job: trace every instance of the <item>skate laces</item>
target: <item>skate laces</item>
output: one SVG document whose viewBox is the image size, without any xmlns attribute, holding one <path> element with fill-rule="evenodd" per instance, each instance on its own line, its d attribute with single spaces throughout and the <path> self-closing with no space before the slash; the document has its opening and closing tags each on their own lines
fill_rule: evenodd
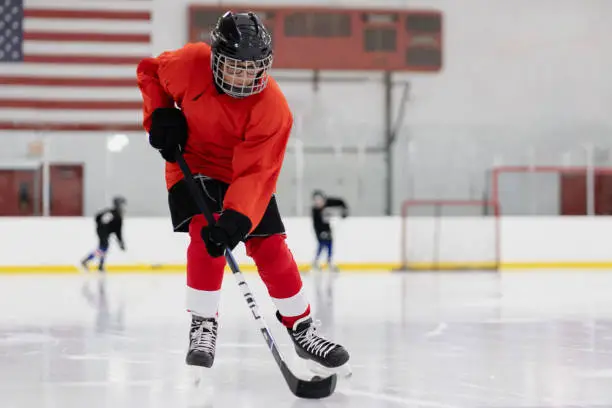
<svg viewBox="0 0 612 408">
<path fill-rule="evenodd" d="M 213 320 L 201 320 L 199 321 L 195 321 L 192 325 L 192 330 L 191 334 L 192 346 L 193 350 L 202 351 L 208 353 L 214 353 L 215 350 L 217 326 Z"/>
<path fill-rule="evenodd" d="M 318 328 L 322 325 L 318 320 L 309 325 L 309 327 L 300 332 L 295 334 L 295 340 L 307 351 L 320 357 L 327 358 L 328 353 L 334 349 L 337 345 L 321 336 L 317 332 Z"/>
</svg>

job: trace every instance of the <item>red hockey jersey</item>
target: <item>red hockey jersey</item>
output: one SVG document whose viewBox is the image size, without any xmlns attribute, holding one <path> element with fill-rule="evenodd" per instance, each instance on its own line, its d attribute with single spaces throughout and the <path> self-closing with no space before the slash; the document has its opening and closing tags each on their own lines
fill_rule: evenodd
<svg viewBox="0 0 612 408">
<path fill-rule="evenodd" d="M 211 66 L 211 49 L 206 43 L 193 43 L 175 51 L 165 52 L 155 58 L 145 58 L 139 64 L 137 70 L 138 85 L 144 100 L 144 128 L 149 132 L 152 112 L 159 107 L 171 107 L 175 104 L 181 108 L 187 120 L 189 132 L 184 156 L 192 172 L 203 174 L 230 184 L 224 200 L 224 208 L 232 209 L 249 217 L 254 229 L 260 221 L 276 187 L 293 121 L 287 101 L 277 83 L 270 77 L 267 87 L 261 93 L 240 99 L 219 93 L 214 84 Z M 166 183 L 168 189 L 183 177 L 177 163 L 166 163 Z"/>
</svg>

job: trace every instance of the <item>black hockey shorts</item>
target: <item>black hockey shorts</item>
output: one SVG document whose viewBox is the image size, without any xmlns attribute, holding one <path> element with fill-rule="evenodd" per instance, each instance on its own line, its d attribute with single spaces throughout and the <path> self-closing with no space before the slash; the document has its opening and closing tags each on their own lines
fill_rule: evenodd
<svg viewBox="0 0 612 408">
<path fill-rule="evenodd" d="M 189 223 L 192 217 L 197 214 L 201 214 L 184 180 L 181 180 L 171 187 L 168 193 L 168 201 L 174 232 L 188 232 L 189 228 Z M 275 196 L 272 196 L 264 214 L 259 224 L 247 238 L 254 237 L 262 237 L 279 234 L 285 234 L 285 229 L 278 208 Z M 202 189 L 209 209 L 215 213 L 221 213 L 224 197 L 229 185 L 218 180 L 199 175 L 193 175 L 197 183 Z"/>
</svg>

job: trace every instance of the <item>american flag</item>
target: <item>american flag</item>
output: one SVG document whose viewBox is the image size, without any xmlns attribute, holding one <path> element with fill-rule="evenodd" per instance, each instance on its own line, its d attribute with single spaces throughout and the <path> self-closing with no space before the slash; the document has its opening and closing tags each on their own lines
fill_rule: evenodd
<svg viewBox="0 0 612 408">
<path fill-rule="evenodd" d="M 0 0 L 0 130 L 81 131 L 141 131 L 141 100 L 135 79 L 136 66 L 140 59 L 151 55 L 151 11 L 153 0 L 69 0 Z"/>
</svg>

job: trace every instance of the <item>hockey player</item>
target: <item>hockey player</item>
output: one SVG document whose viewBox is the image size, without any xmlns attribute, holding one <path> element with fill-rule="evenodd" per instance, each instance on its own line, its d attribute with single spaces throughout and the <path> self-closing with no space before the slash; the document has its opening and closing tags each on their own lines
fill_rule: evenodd
<svg viewBox="0 0 612 408">
<path fill-rule="evenodd" d="M 313 226 L 318 245 L 313 265 L 313 269 L 319 269 L 319 259 L 324 249 L 327 251 L 327 262 L 328 268 L 332 271 L 337 271 L 337 267 L 333 263 L 333 239 L 330 221 L 330 209 L 335 208 L 341 209 L 341 214 L 343 218 L 348 217 L 348 208 L 345 202 L 341 198 L 326 197 L 324 193 L 319 190 L 315 190 L 312 196 L 313 200 L 312 211 L 312 216 Z"/>
<path fill-rule="evenodd" d="M 113 200 L 113 207 L 102 210 L 95 215 L 96 231 L 99 242 L 97 249 L 88 254 L 80 263 L 85 270 L 89 270 L 88 263 L 96 257 L 99 257 L 98 272 L 104 272 L 105 260 L 109 246 L 109 240 L 112 234 L 115 234 L 120 248 L 125 252 L 125 244 L 123 240 L 122 233 L 123 217 L 126 201 L 124 197 L 115 197 Z"/>
<path fill-rule="evenodd" d="M 309 303 L 302 289 L 302 281 L 295 261 L 285 242 L 285 232 L 274 194 L 293 120 L 288 104 L 278 85 L 269 74 L 273 58 L 272 41 L 269 33 L 254 13 L 237 13 L 227 12 L 218 21 L 211 33 L 211 46 L 204 43 L 191 43 L 178 50 L 163 52 L 159 57 L 142 59 L 137 69 L 138 84 L 144 100 L 144 127 L 148 131 L 150 144 L 159 151 L 166 162 L 166 179 L 169 205 L 174 231 L 189 233 L 190 241 L 187 250 L 187 277 L 186 300 L 192 319 L 186 364 L 211 367 L 214 361 L 218 323 L 218 308 L 225 264 L 224 248 L 234 249 L 240 242 L 245 242 L 247 254 L 255 261 L 260 275 L 277 309 L 277 318 L 287 328 L 299 356 L 334 371 L 349 361 L 349 354 L 342 346 L 322 337 L 317 331 Z M 186 161 L 203 191 L 208 205 L 215 214 L 216 223 L 210 226 L 199 212 L 188 190 L 174 155 L 178 146 L 182 149 Z"/>
</svg>

